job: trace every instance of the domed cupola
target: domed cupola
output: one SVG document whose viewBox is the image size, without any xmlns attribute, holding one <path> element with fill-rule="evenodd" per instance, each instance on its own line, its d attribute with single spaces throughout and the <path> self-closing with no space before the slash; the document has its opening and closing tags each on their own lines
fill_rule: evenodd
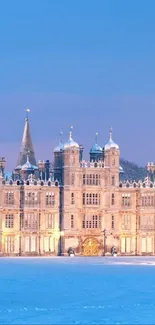
<svg viewBox="0 0 155 325">
<path fill-rule="evenodd" d="M 21 175 L 23 179 L 27 179 L 29 175 L 33 174 L 37 174 L 35 173 L 38 172 L 38 167 L 34 165 L 31 164 L 29 160 L 29 156 L 27 154 L 27 160 L 25 164 L 21 167 Z"/>
<path fill-rule="evenodd" d="M 90 161 L 96 161 L 103 160 L 103 151 L 102 147 L 99 146 L 98 141 L 98 133 L 96 133 L 95 142 L 93 146 L 90 150 Z"/>
<path fill-rule="evenodd" d="M 55 146 L 54 153 L 58 153 L 62 151 L 64 147 L 62 139 L 62 133 L 63 135 L 62 130 L 60 133 L 59 144 L 56 148 Z"/>
<path fill-rule="evenodd" d="M 38 169 L 38 167 L 31 164 L 29 160 L 29 156 L 27 154 L 27 161 L 21 168 L 22 171 L 33 171 Z"/>
<path fill-rule="evenodd" d="M 105 144 L 104 150 L 116 149 L 119 150 L 119 146 L 113 141 L 112 136 L 112 128 L 110 128 L 110 136 L 109 140 L 107 144 Z"/>
<path fill-rule="evenodd" d="M 70 130 L 69 135 L 69 139 L 68 140 L 64 145 L 63 149 L 66 150 L 71 148 L 75 148 L 79 149 L 79 147 L 78 143 L 73 140 L 72 135 L 72 131 L 73 127 L 71 127 Z"/>
</svg>

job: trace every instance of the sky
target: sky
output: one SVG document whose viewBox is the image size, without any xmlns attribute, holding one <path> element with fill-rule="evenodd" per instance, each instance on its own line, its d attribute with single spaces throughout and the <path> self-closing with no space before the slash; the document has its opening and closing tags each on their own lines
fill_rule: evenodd
<svg viewBox="0 0 155 325">
<path fill-rule="evenodd" d="M 25 111 L 26 107 L 31 107 L 30 118 L 31 131 L 37 159 L 53 159 L 53 150 L 59 140 L 59 131 L 63 130 L 64 141 L 68 139 L 69 127 L 73 125 L 73 139 L 84 146 L 84 158 L 88 159 L 88 153 L 94 142 L 96 132 L 99 133 L 99 143 L 102 147 L 109 139 L 109 127 L 113 126 L 113 140 L 120 145 L 121 157 L 145 166 L 148 161 L 155 161 L 155 150 L 154 146 L 155 130 L 155 46 L 154 38 L 155 24 L 155 0 L 129 0 L 111 0 L 107 1 L 103 0 L 32 0 L 23 1 L 19 0 L 6 0 L 0 2 L 0 111 L 1 115 L 0 138 L 0 156 L 5 156 L 7 161 L 7 169 L 11 170 L 16 166 L 24 125 Z"/>
</svg>

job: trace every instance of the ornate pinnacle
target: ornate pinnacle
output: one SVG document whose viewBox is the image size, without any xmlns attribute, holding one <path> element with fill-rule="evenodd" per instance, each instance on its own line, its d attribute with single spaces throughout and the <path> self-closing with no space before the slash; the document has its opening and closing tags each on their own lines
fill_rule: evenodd
<svg viewBox="0 0 155 325">
<path fill-rule="evenodd" d="M 110 139 L 112 139 L 112 127 L 111 125 L 109 132 L 110 130 Z"/>
<path fill-rule="evenodd" d="M 70 126 L 69 138 L 72 139 L 72 134 L 73 126 Z"/>
<path fill-rule="evenodd" d="M 30 111 L 30 108 L 27 108 L 25 109 L 26 113 L 26 118 L 28 118 L 28 115 Z"/>
</svg>

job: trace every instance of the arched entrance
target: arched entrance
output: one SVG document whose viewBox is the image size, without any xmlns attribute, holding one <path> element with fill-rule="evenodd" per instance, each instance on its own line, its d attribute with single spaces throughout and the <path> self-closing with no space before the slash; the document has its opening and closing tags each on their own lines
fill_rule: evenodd
<svg viewBox="0 0 155 325">
<path fill-rule="evenodd" d="M 98 256 L 100 251 L 100 245 L 98 241 L 94 238 L 90 238 L 86 239 L 83 243 L 82 248 L 82 254 L 86 256 Z"/>
</svg>

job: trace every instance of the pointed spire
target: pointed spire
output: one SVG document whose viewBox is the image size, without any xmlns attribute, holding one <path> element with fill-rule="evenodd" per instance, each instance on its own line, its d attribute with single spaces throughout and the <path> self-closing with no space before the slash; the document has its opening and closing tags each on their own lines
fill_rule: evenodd
<svg viewBox="0 0 155 325">
<path fill-rule="evenodd" d="M 27 161 L 27 155 L 28 157 L 29 161 L 31 164 L 36 166 L 36 162 L 34 150 L 31 136 L 29 123 L 29 119 L 28 114 L 30 111 L 30 110 L 28 107 L 26 110 L 27 114 L 25 120 L 25 124 L 22 141 L 21 147 L 18 159 L 17 165 L 23 166 Z"/>
<path fill-rule="evenodd" d="M 112 140 L 112 126 L 111 126 L 109 131 L 110 135 L 110 140 Z"/>
<path fill-rule="evenodd" d="M 31 109 L 27 108 L 25 109 L 26 113 L 26 118 L 28 119 L 29 114 L 30 110 Z"/>
<path fill-rule="evenodd" d="M 63 151 L 63 131 L 61 130 L 59 134 L 59 144 L 56 148 L 55 146 L 54 152 L 56 153 L 61 151 L 62 149 Z"/>
<path fill-rule="evenodd" d="M 98 132 L 96 132 L 95 141 L 96 145 L 98 142 Z"/>
<path fill-rule="evenodd" d="M 72 136 L 73 126 L 70 126 L 69 139 L 70 140 L 72 140 Z"/>
<path fill-rule="evenodd" d="M 59 142 L 62 143 L 63 141 L 62 137 L 63 139 L 63 131 L 61 129 L 59 137 Z"/>
</svg>

